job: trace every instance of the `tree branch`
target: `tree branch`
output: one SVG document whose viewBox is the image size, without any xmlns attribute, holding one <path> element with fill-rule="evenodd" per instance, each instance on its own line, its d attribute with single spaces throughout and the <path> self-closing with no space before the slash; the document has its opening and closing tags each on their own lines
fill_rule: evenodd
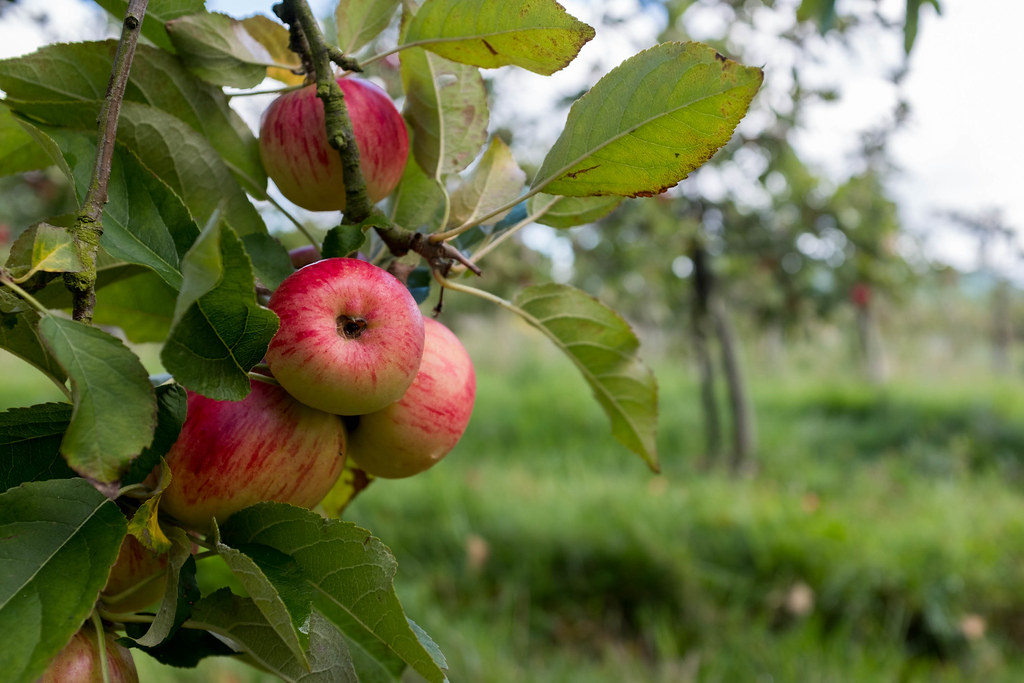
<svg viewBox="0 0 1024 683">
<path fill-rule="evenodd" d="M 278 17 L 289 26 L 293 34 L 292 49 L 302 46 L 302 41 L 295 38 L 296 31 L 300 31 L 308 51 L 303 57 L 303 63 L 311 63 L 315 75 L 316 93 L 323 103 L 328 144 L 339 153 L 343 169 L 346 202 L 343 222 L 347 224 L 357 224 L 369 217 L 373 209 L 360 166 L 359 150 L 355 142 L 354 132 L 341 89 L 336 82 L 332 65 L 334 58 L 343 58 L 339 50 L 329 46 L 306 0 L 285 0 L 272 8 Z M 353 67 L 352 60 L 344 59 L 344 69 Z"/>
<path fill-rule="evenodd" d="M 81 260 L 85 267 L 81 272 L 64 274 L 65 285 L 73 296 L 73 318 L 78 321 L 91 322 L 95 301 L 96 257 L 102 232 L 102 211 L 108 199 L 108 185 L 120 111 L 148 0 L 129 0 L 120 39 L 113 63 L 110 80 L 100 112 L 96 159 L 88 191 L 74 225 L 70 231 Z"/>
</svg>

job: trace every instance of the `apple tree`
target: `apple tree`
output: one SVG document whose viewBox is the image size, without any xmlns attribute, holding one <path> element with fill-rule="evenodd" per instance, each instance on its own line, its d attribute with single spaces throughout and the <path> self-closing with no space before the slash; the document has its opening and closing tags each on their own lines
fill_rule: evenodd
<svg viewBox="0 0 1024 683">
<path fill-rule="evenodd" d="M 615 438 L 657 472 L 657 385 L 628 323 L 601 302 L 566 284 L 531 285 L 507 300 L 472 284 L 491 252 L 533 221 L 561 229 L 587 223 L 611 212 L 623 197 L 653 196 L 680 182 L 727 142 L 761 84 L 762 74 L 696 42 L 667 42 L 639 52 L 598 80 L 571 108 L 560 136 L 529 179 L 504 141 L 488 137 L 488 98 L 481 70 L 510 66 L 549 76 L 570 63 L 595 32 L 552 0 L 340 0 L 327 33 L 303 0 L 284 0 L 268 15 L 239 19 L 206 11 L 200 0 L 98 0 L 122 25 L 118 40 L 56 44 L 0 63 L 0 170 L 5 175 L 53 167 L 67 179 L 77 210 L 22 227 L 0 272 L 0 346 L 51 379 L 67 400 L 0 412 L 0 667 L 9 681 L 33 681 L 71 656 L 86 633 L 104 680 L 131 680 L 133 674 L 100 631 L 118 635 L 117 648 L 141 649 L 170 666 L 193 666 L 205 656 L 237 656 L 286 680 L 397 680 L 409 667 L 430 682 L 447 680 L 442 650 L 405 613 L 394 591 L 396 560 L 383 540 L 341 518 L 348 502 L 379 478 L 410 475 L 437 462 L 465 430 L 473 398 L 472 363 L 455 336 L 433 319 L 464 297 L 479 297 L 528 322 L 569 356 L 606 412 Z M 268 184 L 268 173 L 285 196 L 316 211 L 344 209 L 327 236 L 290 255 L 268 229 L 259 205 L 288 213 Z M 233 98 L 258 90 L 269 77 L 288 100 L 257 136 L 232 107 Z M 197 577 L 218 559 L 233 574 L 234 584 L 201 594 Z M 159 342 L 161 374 L 151 375 L 132 348 L 135 342 Z M 390 88 L 390 99 L 365 80 L 370 73 Z"/>
</svg>

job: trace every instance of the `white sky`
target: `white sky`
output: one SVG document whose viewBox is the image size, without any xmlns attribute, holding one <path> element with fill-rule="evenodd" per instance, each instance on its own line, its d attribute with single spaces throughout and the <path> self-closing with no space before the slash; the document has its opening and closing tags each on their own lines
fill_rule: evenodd
<svg viewBox="0 0 1024 683">
<path fill-rule="evenodd" d="M 903 82 L 900 93 L 911 101 L 911 123 L 892 140 L 891 154 L 902 171 L 893 188 L 908 229 L 927 236 L 933 255 L 961 267 L 972 267 L 977 247 L 969 240 L 959 236 L 934 212 L 954 209 L 968 214 L 1000 208 L 1007 223 L 1024 237 L 1024 138 L 1019 122 L 1024 95 L 1019 87 L 1024 81 L 1017 70 L 1024 64 L 1024 42 L 1017 33 L 1024 24 L 1024 2 L 1017 0 L 942 0 L 943 16 L 937 17 L 929 5 L 923 8 L 919 36 L 913 52 L 909 77 Z M 899 44 L 877 41 L 860 44 L 853 58 L 825 54 L 822 69 L 845 72 L 842 102 L 821 108 L 811 119 L 812 126 L 798 142 L 810 157 L 838 176 L 848 172 L 846 155 L 857 145 L 856 133 L 887 117 L 898 92 L 884 77 L 884 65 L 898 57 Z M 0 57 L 22 54 L 51 39 L 72 40 L 81 35 L 95 35 L 103 24 L 92 4 L 78 0 L 23 0 L 0 19 Z M 530 74 L 519 74 L 519 85 L 552 88 L 564 95 L 595 79 L 594 63 L 606 71 L 637 50 L 653 43 L 658 24 L 644 19 L 622 24 L 614 33 L 602 32 L 584 48 L 578 61 L 549 80 Z M 561 0 L 568 11 L 588 23 L 597 24 L 599 11 L 612 9 L 628 19 L 634 0 L 608 0 L 602 3 L 579 0 Z M 208 8 L 244 17 L 258 10 L 268 12 L 273 0 L 258 5 L 242 0 L 208 0 Z M 54 20 L 45 29 L 23 19 L 43 7 L 48 8 Z M 331 0 L 314 0 L 311 4 L 319 14 L 328 11 Z M 519 99 L 541 112 L 545 101 L 538 97 Z M 1019 262 L 1002 259 L 1003 269 L 1024 268 Z M 770 77 L 770 52 L 764 60 Z"/>
</svg>

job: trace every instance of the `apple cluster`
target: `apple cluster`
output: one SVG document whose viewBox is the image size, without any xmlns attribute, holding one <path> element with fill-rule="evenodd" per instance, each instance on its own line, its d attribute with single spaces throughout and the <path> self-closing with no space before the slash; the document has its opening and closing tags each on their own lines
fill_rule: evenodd
<svg viewBox="0 0 1024 683">
<path fill-rule="evenodd" d="M 250 393 L 242 402 L 217 401 L 189 391 L 187 417 L 178 439 L 165 458 L 173 478 L 161 497 L 161 509 L 191 528 L 207 530 L 213 517 L 221 522 L 237 510 L 262 501 L 285 502 L 306 507 L 316 506 L 335 484 L 346 464 L 379 478 L 408 477 L 432 466 L 453 448 L 467 426 L 475 395 L 475 375 L 470 357 L 455 335 L 438 321 L 424 318 L 406 286 L 389 272 L 355 257 L 322 259 L 314 246 L 291 253 L 297 271 L 283 281 L 267 303 L 280 319 L 280 326 L 266 353 L 267 381 L 253 379 Z M 290 201 L 312 211 L 345 209 L 344 173 L 338 153 L 327 144 L 323 106 L 313 84 L 279 96 L 264 113 L 260 128 L 260 153 L 267 174 Z M 403 117 L 385 93 L 370 82 L 344 77 L 337 79 L 350 118 L 369 199 L 375 203 L 392 192 L 401 179 L 410 147 Z"/>
</svg>

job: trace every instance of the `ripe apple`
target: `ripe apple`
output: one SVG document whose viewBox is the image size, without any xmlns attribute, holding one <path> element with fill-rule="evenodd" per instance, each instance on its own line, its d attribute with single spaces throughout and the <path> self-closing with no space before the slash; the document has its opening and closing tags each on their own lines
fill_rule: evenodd
<svg viewBox="0 0 1024 683">
<path fill-rule="evenodd" d="M 419 367 L 424 345 L 424 319 L 407 288 L 389 272 L 364 261 L 351 258 L 330 258 L 305 266 L 285 279 L 271 297 L 268 305 L 280 318 L 280 326 L 267 351 L 266 361 L 278 382 L 296 399 L 314 408 L 338 415 L 359 415 L 379 410 L 398 400 L 410 386 Z"/>
<path fill-rule="evenodd" d="M 295 400 L 283 388 L 253 380 L 251 393 L 242 401 L 216 401 L 189 391 L 187 397 L 187 415 L 181 433 L 165 458 L 172 475 L 171 483 L 161 496 L 160 507 L 186 525 L 201 531 L 207 531 L 212 517 L 221 523 L 238 510 L 261 501 L 278 501 L 308 508 L 315 506 L 327 494 L 342 471 L 345 459 L 346 437 L 342 421 L 336 416 L 313 409 Z"/>
<path fill-rule="evenodd" d="M 135 612 L 151 605 L 162 597 L 166 588 L 166 570 L 168 562 L 167 554 L 158 555 L 141 544 L 132 534 L 125 537 L 101 595 L 102 600 L 109 611 L 117 613 Z M 136 586 L 140 587 L 119 601 L 111 602 L 111 599 Z"/>
<path fill-rule="evenodd" d="M 386 478 L 398 478 L 410 476 L 431 467 L 452 449 L 464 433 L 472 411 L 476 386 L 474 369 L 469 354 L 454 333 L 437 321 L 427 318 L 425 322 L 425 346 L 419 370 L 411 386 L 400 400 L 377 412 L 360 416 L 358 424 L 349 434 L 349 455 L 358 467 L 375 476 Z"/>
<path fill-rule="evenodd" d="M 301 207 L 314 211 L 344 210 L 346 201 L 343 170 L 339 154 L 327 142 L 323 104 L 316 95 L 315 84 L 278 96 L 264 113 L 260 128 L 259 148 L 265 170 L 286 198 Z M 390 194 L 401 180 L 408 155 L 409 143 L 405 123 L 400 113 L 384 91 L 368 81 L 345 77 L 336 80 L 342 91 L 360 155 L 360 165 L 370 200 L 376 202 Z"/>
<path fill-rule="evenodd" d="M 103 679 L 99 649 L 98 635 L 91 623 L 86 623 L 72 638 L 51 663 L 42 677 L 36 683 L 102 683 Z M 116 643 L 114 634 L 104 632 L 108 673 L 111 683 L 139 683 L 139 678 L 130 650 Z"/>
</svg>

